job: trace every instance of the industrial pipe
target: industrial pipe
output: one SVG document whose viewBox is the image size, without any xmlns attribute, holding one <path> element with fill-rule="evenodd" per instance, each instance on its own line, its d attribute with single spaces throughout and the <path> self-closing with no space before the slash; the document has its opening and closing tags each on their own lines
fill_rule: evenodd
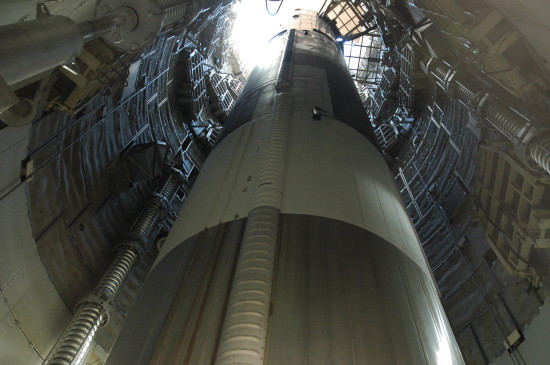
<svg viewBox="0 0 550 365">
<path fill-rule="evenodd" d="M 480 121 L 485 120 L 513 143 L 516 155 L 526 164 L 543 170 L 550 175 L 550 130 L 537 127 L 528 119 L 509 106 L 498 100 L 490 94 L 475 86 L 464 76 L 452 68 L 448 63 L 433 58 L 428 61 L 425 70 L 429 76 L 433 77 L 441 87 L 451 95 L 457 98 L 468 106 L 472 114 Z"/>
<path fill-rule="evenodd" d="M 117 26 L 115 19 L 111 17 L 103 17 L 91 21 L 87 21 L 78 24 L 78 25 L 82 39 L 85 42 L 98 38 L 103 35 L 108 34 L 115 30 Z"/>
<path fill-rule="evenodd" d="M 154 228 L 158 225 L 164 213 L 170 206 L 171 201 L 183 179 L 181 173 L 174 169 L 155 193 L 153 198 L 141 212 L 123 242 L 115 247 L 118 252 L 97 285 L 90 294 L 77 305 L 76 314 L 44 362 L 49 365 L 76 365 L 81 364 L 88 352 L 94 337 L 98 329 L 107 324 L 113 303 L 123 283 L 134 266 L 138 263 L 140 258 L 149 248 L 152 241 Z"/>
<path fill-rule="evenodd" d="M 288 121 L 285 117 L 290 110 L 290 93 L 281 93 L 276 96 L 273 115 L 265 151 L 261 157 L 258 187 L 252 200 L 252 206 L 244 232 L 241 251 L 235 272 L 233 288 L 229 297 L 227 309 L 216 360 L 216 364 L 237 363 L 247 364 L 261 363 L 264 355 L 272 290 L 272 281 L 275 262 L 279 223 L 279 211 L 281 202 L 286 156 L 288 133 Z M 251 329 L 246 337 L 242 335 L 243 323 Z M 281 62 L 286 62 L 284 56 Z"/>
<path fill-rule="evenodd" d="M 12 24 L 0 27 L 0 74 L 10 86 L 70 61 L 80 53 L 84 43 L 77 23 L 64 16 L 52 16 L 46 18 Z"/>
<path fill-rule="evenodd" d="M 7 84 L 11 86 L 58 66 L 71 62 L 81 51 L 85 42 L 106 34 L 113 31 L 116 26 L 115 19 L 111 17 L 104 17 L 85 22 L 79 24 L 67 17 L 61 16 L 50 16 L 34 20 L 7 25 L 0 27 L 0 74 Z"/>
<path fill-rule="evenodd" d="M 0 27 L 0 117 L 3 123 L 13 126 L 20 126 L 30 122 L 36 118 L 37 107 L 32 99 L 19 98 L 14 94 L 12 89 L 20 88 L 25 81 L 29 82 L 42 73 L 61 65 L 70 63 L 80 54 L 85 42 L 89 41 L 113 32 L 116 28 L 133 29 L 137 23 L 137 18 L 131 9 L 124 7 L 120 8 L 106 16 L 80 23 L 76 23 L 68 17 L 60 16 L 52 16 L 43 4 L 39 4 L 36 20 L 7 25 Z"/>
<path fill-rule="evenodd" d="M 131 16 L 133 27 L 118 27 L 114 32 L 104 35 L 103 38 L 109 45 L 123 52 L 135 52 L 144 48 L 152 43 L 157 37 L 160 32 L 181 19 L 190 11 L 189 6 L 197 7 L 194 1 L 171 0 L 99 0 L 96 4 L 95 15 L 97 17 L 111 16 L 125 8 L 127 18 Z"/>
</svg>

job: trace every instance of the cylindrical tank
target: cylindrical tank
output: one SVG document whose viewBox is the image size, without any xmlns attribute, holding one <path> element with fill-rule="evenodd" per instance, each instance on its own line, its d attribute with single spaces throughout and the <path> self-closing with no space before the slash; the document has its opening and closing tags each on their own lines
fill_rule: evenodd
<svg viewBox="0 0 550 365">
<path fill-rule="evenodd" d="M 271 51 L 252 73 L 245 88 L 229 118 L 218 143 L 205 164 L 145 283 L 142 293 L 108 359 L 107 364 L 441 364 L 464 364 L 461 355 L 438 297 L 438 293 L 416 235 L 388 167 L 372 143 L 370 124 L 354 84 L 329 28 L 312 11 L 298 11 L 288 30 L 271 40 Z"/>
<path fill-rule="evenodd" d="M 83 42 L 78 25 L 69 18 L 60 16 L 52 16 L 47 18 L 1 26 L 0 31 L 0 74 L 9 86 L 69 61 L 79 54 L 83 46 Z"/>
<path fill-rule="evenodd" d="M 156 39 L 160 32 L 176 22 L 181 21 L 188 12 L 192 13 L 198 9 L 195 9 L 196 2 L 185 0 L 100 0 L 96 2 L 95 13 L 96 17 L 112 16 L 115 14 L 119 17 L 120 24 L 114 32 L 105 35 L 103 38 L 110 46 L 122 52 L 136 52 L 150 45 Z"/>
</svg>

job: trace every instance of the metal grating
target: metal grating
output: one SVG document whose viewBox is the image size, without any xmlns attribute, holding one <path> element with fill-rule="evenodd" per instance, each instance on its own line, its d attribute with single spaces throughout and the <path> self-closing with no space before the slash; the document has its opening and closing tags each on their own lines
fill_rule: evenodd
<svg viewBox="0 0 550 365">
<path fill-rule="evenodd" d="M 210 99 L 209 104 L 211 112 L 222 122 L 226 119 L 236 102 L 238 97 L 243 89 L 243 85 L 241 81 L 229 74 L 223 74 L 212 72 L 208 76 L 208 87 Z"/>
<path fill-rule="evenodd" d="M 344 42 L 343 47 L 343 55 L 352 76 L 359 84 L 367 86 L 369 88 L 374 88 L 379 84 L 383 67 L 382 65 L 383 47 L 380 36 L 376 34 L 362 36 L 356 39 Z"/>
<path fill-rule="evenodd" d="M 380 82 L 371 95 L 369 102 L 367 105 L 367 109 L 374 124 L 380 124 L 390 119 L 397 109 L 397 91 L 399 79 L 397 70 L 393 68 L 386 68 L 382 73 Z"/>
<path fill-rule="evenodd" d="M 188 129 L 174 113 L 168 101 L 167 88 L 173 81 L 168 70 L 185 38 L 165 35 L 142 54 L 135 87 L 125 99 L 115 105 L 108 96 L 97 95 L 86 107 L 81 115 L 69 116 L 57 111 L 33 124 L 30 134 L 28 161 L 32 161 L 34 169 L 28 177 L 27 197 L 29 202 L 29 214 L 40 257 L 53 283 L 67 307 L 71 308 L 98 279 L 108 264 L 112 245 L 121 239 L 121 234 L 128 229 L 154 185 L 151 181 L 137 182 L 121 193 L 108 168 L 111 162 L 130 145 L 163 140 L 170 146 L 169 160 L 181 154 L 189 177 L 196 175 L 202 164 L 203 157 Z M 117 310 L 113 315 L 114 320 L 102 330 L 97 342 L 107 349 L 112 345 L 148 268 L 154 260 L 150 258 L 143 261 L 126 284 L 132 286 L 115 303 Z M 184 149 L 181 144 L 188 140 Z M 68 258 L 60 261 L 59 256 Z"/>
<path fill-rule="evenodd" d="M 181 106 L 182 113 L 187 120 L 191 119 L 200 112 L 203 107 L 207 104 L 207 96 L 204 66 L 204 59 L 194 44 L 189 44 L 182 50 L 180 58 L 181 65 L 177 65 L 175 70 L 182 74 L 174 76 L 182 78 L 176 81 L 175 91 L 177 104 Z"/>
<path fill-rule="evenodd" d="M 374 88 L 379 84 L 382 70 L 381 64 L 383 53 L 383 44 L 372 14 L 365 2 L 337 1 L 331 1 L 324 4 L 321 10 L 320 14 L 333 21 L 335 25 L 342 37 L 344 58 L 352 76 L 357 82 L 363 85 L 369 85 Z"/>
<path fill-rule="evenodd" d="M 388 124 L 384 124 L 375 129 L 375 133 L 379 148 L 383 151 L 388 150 L 396 144 L 398 140 L 398 132 L 396 132 L 396 126 Z"/>
<path fill-rule="evenodd" d="M 461 207 L 470 195 L 475 178 L 476 163 L 472 163 L 476 156 L 478 140 L 468 128 L 469 115 L 467 107 L 457 101 L 446 100 L 442 102 L 435 102 L 425 110 L 414 129 L 409 146 L 402 153 L 393 169 L 396 174 L 396 181 L 422 244 L 438 285 L 448 317 L 464 355 L 468 363 L 487 363 L 504 351 L 503 342 L 512 331 L 520 331 L 535 316 L 542 302 L 540 294 L 535 291 L 527 292 L 529 285 L 528 280 L 511 276 L 494 256 L 480 226 L 471 220 Z M 520 289 L 523 295 L 513 294 Z"/>
<path fill-rule="evenodd" d="M 328 19 L 334 20 L 336 26 L 344 38 L 348 39 L 357 34 L 366 30 L 365 25 L 368 24 L 372 26 L 373 17 L 365 3 L 361 2 L 343 1 L 332 0 L 331 2 L 326 1 L 321 8 L 320 15 L 328 17 Z"/>
<path fill-rule="evenodd" d="M 230 43 L 230 32 L 233 24 L 233 20 L 231 14 L 229 5 L 220 9 L 220 14 L 217 19 L 214 33 L 211 39 L 210 47 L 208 49 L 208 56 L 207 58 L 212 60 L 216 66 L 223 66 L 228 60 L 228 55 L 230 54 L 232 45 Z"/>
<path fill-rule="evenodd" d="M 402 47 L 398 53 L 399 61 L 399 78 L 398 101 L 398 106 L 401 114 L 405 116 L 412 116 L 414 112 L 415 101 L 414 88 L 415 73 L 414 72 L 414 51 L 411 44 L 407 44 Z"/>
</svg>

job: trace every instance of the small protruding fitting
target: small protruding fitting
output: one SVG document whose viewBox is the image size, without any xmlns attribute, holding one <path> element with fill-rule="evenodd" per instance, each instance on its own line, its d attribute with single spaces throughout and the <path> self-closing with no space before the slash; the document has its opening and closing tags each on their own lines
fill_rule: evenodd
<svg viewBox="0 0 550 365">
<path fill-rule="evenodd" d="M 13 105 L 4 111 L 0 112 L 0 120 L 7 125 L 12 126 L 22 126 L 32 122 L 37 118 L 38 114 L 38 109 L 36 105 L 32 100 L 25 98 L 19 98 L 17 102 Z"/>
<path fill-rule="evenodd" d="M 0 113 L 4 112 L 19 102 L 20 100 L 0 74 Z"/>
<path fill-rule="evenodd" d="M 84 307 L 92 305 L 96 307 L 101 308 L 101 314 L 98 318 L 99 324 L 98 322 L 99 327 L 104 327 L 108 323 L 110 318 L 110 314 L 114 306 L 111 300 L 107 298 L 103 298 L 93 293 L 89 293 L 84 299 L 80 301 L 76 304 L 75 309 L 76 316 L 78 316 L 78 313 L 81 312 Z"/>
<path fill-rule="evenodd" d="M 117 24 L 114 20 L 114 18 L 105 16 L 100 18 L 89 21 L 86 21 L 78 24 L 79 29 L 81 35 L 84 42 L 87 42 L 113 32 L 117 28 Z"/>
</svg>

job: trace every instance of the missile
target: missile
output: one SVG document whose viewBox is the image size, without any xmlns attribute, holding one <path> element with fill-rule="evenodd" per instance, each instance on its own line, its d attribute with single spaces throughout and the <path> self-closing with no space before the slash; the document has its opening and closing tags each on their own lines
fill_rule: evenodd
<svg viewBox="0 0 550 365">
<path fill-rule="evenodd" d="M 373 131 L 351 76 L 329 25 L 313 11 L 297 10 L 287 30 L 273 38 L 263 60 L 252 72 L 193 188 L 162 248 L 106 364 L 463 364 L 463 360 L 438 296 L 438 292 L 419 242 L 389 168 L 375 146 Z"/>
</svg>

